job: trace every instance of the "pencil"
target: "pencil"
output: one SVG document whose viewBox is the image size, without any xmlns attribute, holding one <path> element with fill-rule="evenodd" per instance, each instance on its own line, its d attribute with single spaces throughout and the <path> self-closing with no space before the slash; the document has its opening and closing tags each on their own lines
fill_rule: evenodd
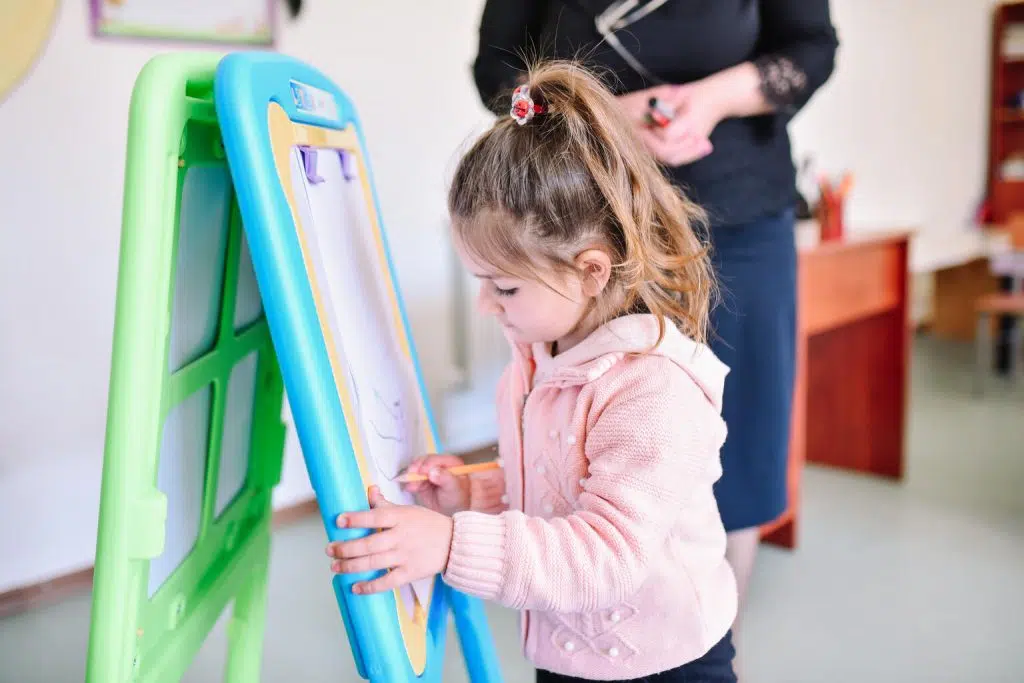
<svg viewBox="0 0 1024 683">
<path fill-rule="evenodd" d="M 501 468 L 501 463 L 497 460 L 480 463 L 458 466 L 447 468 L 447 472 L 455 476 L 467 475 L 479 472 L 488 471 Z M 424 475 L 411 473 L 401 475 L 395 479 L 396 482 L 403 483 L 410 483 L 427 481 L 428 477 Z"/>
</svg>

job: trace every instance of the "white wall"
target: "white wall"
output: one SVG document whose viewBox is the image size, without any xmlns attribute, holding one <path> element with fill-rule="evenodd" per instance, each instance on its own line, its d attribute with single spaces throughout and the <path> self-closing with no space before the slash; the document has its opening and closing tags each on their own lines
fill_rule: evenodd
<svg viewBox="0 0 1024 683">
<path fill-rule="evenodd" d="M 134 78 L 145 61 L 157 52 L 181 49 L 167 44 L 95 41 L 87 34 L 85 2 L 62 3 L 54 38 L 30 77 L 0 108 L 0 521 L 0 591 L 89 565 L 92 561 L 113 320 L 127 107 Z M 977 247 L 965 225 L 983 188 L 990 0 L 833 0 L 834 12 L 843 43 L 836 76 L 794 124 L 797 151 L 812 150 L 826 169 L 854 168 L 858 181 L 851 200 L 850 220 L 855 229 L 911 224 L 923 231 L 915 252 L 915 267 L 957 259 Z M 428 382 L 436 395 L 443 388 L 449 369 L 448 251 L 443 245 L 443 183 L 457 148 L 487 116 L 478 104 L 469 77 L 481 0 L 338 3 L 310 1 L 299 23 L 284 22 L 279 49 L 318 66 L 356 99 L 366 129 L 383 210 Z M 293 441 L 278 504 L 308 495 L 308 485 Z"/>
<path fill-rule="evenodd" d="M 836 70 L 829 84 L 794 122 L 792 129 L 796 156 L 812 153 L 824 170 L 837 173 L 848 167 L 856 176 L 847 218 L 853 230 L 908 226 L 921 230 L 912 251 L 912 267 L 918 271 L 929 271 L 942 264 L 954 263 L 979 250 L 982 242 L 968 224 L 983 196 L 987 150 L 990 41 L 993 0 L 832 0 L 833 17 L 842 41 Z"/>
</svg>

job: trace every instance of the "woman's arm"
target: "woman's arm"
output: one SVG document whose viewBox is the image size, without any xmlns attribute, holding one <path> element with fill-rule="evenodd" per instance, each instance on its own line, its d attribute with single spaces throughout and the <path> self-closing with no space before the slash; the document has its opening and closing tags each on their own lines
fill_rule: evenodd
<svg viewBox="0 0 1024 683">
<path fill-rule="evenodd" d="M 473 65 L 474 82 L 481 100 L 488 109 L 498 114 L 505 113 L 509 105 L 503 98 L 504 94 L 511 92 L 529 60 L 535 57 L 537 37 L 547 0 L 487 0 L 484 6 L 478 33 L 478 52 Z"/>
<path fill-rule="evenodd" d="M 799 111 L 828 79 L 833 72 L 838 42 L 836 32 L 831 22 L 828 0 L 761 0 L 760 8 L 762 24 L 757 58 L 719 72 L 705 79 L 705 92 L 723 118 L 753 116 L 778 111 L 791 115 Z"/>
<path fill-rule="evenodd" d="M 752 59 L 694 82 L 676 86 L 665 97 L 666 103 L 676 111 L 676 118 L 664 129 L 654 131 L 641 129 L 640 136 L 657 159 L 670 166 L 678 166 L 693 162 L 711 152 L 710 135 L 720 121 L 729 118 L 742 118 L 774 113 L 780 114 L 768 120 L 767 126 L 782 125 L 806 104 L 832 73 L 838 44 L 836 33 L 831 23 L 828 0 L 760 0 L 761 29 L 757 55 Z"/>
</svg>

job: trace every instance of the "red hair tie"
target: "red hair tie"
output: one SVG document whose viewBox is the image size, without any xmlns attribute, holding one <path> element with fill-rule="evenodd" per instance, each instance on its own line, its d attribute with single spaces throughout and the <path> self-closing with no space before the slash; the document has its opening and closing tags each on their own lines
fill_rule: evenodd
<svg viewBox="0 0 1024 683">
<path fill-rule="evenodd" d="M 535 114 L 540 114 L 545 112 L 545 107 L 534 102 L 530 95 L 530 90 L 528 85 L 520 85 L 513 92 L 511 109 L 510 114 L 516 120 L 519 125 L 523 125 L 533 118 Z"/>
</svg>

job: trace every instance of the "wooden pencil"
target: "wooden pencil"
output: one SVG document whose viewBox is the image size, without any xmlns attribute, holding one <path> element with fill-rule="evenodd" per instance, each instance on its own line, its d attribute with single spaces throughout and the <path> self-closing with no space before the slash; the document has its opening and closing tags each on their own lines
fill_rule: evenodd
<svg viewBox="0 0 1024 683">
<path fill-rule="evenodd" d="M 480 463 L 450 467 L 445 470 L 454 476 L 462 476 L 480 472 L 493 470 L 501 468 L 501 463 L 497 460 Z M 413 473 L 407 473 L 397 477 L 395 481 L 401 483 L 410 483 L 427 481 L 428 477 L 424 475 Z"/>
</svg>

